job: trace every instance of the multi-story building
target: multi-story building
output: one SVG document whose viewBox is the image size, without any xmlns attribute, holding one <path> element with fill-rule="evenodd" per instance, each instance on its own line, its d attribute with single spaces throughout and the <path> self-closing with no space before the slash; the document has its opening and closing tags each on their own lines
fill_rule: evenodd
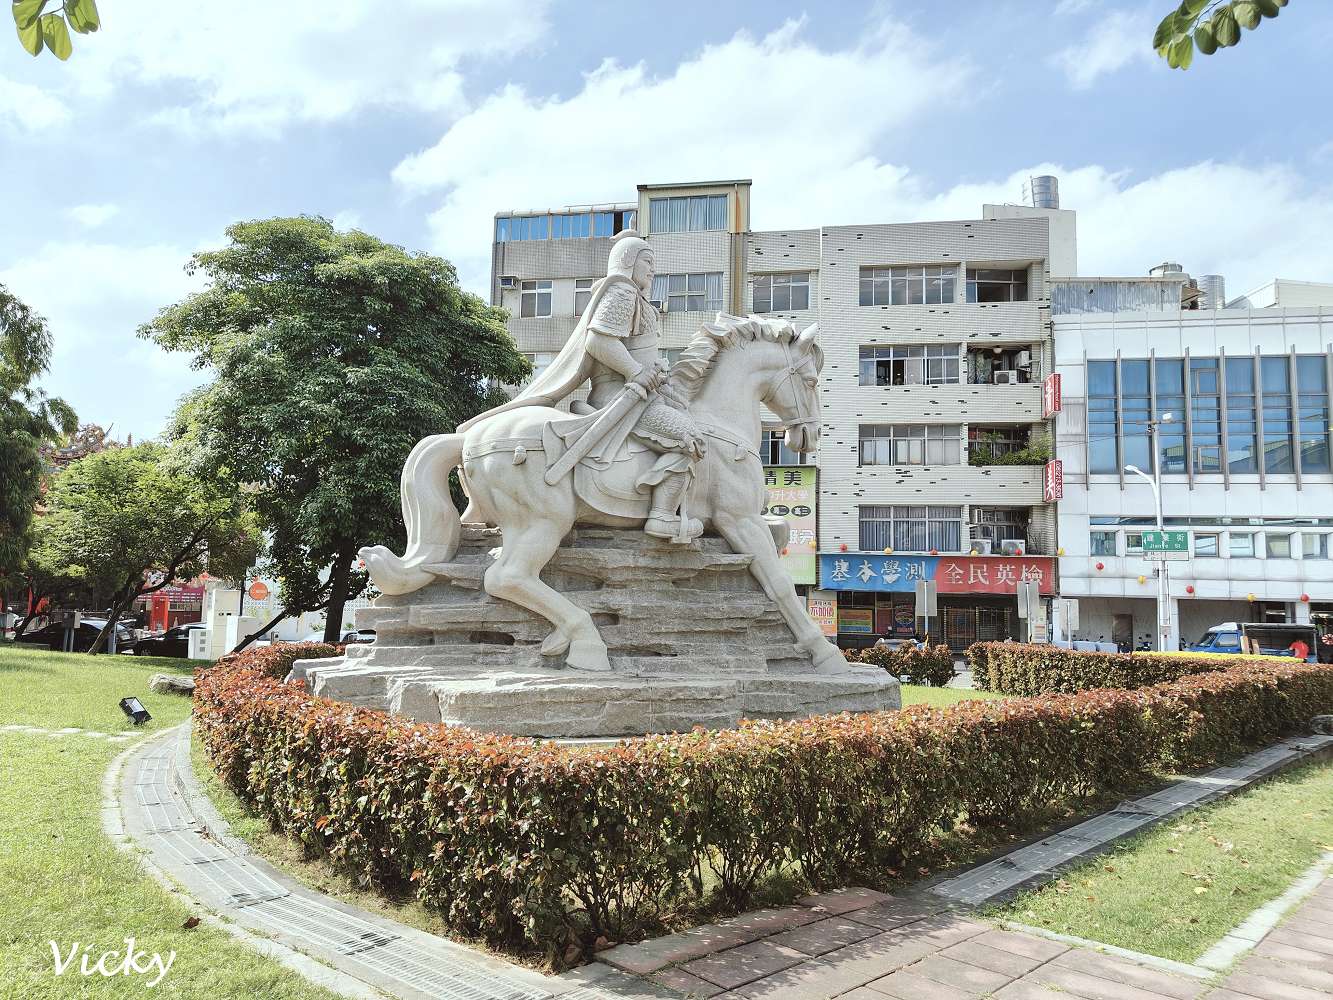
<svg viewBox="0 0 1333 1000">
<path fill-rule="evenodd" d="M 819 322 L 824 355 L 816 537 L 796 537 L 796 546 L 817 546 L 817 562 L 806 557 L 794 579 L 836 605 L 842 641 L 851 644 L 914 631 L 913 592 L 917 579 L 936 581 L 941 619 L 935 626 L 953 645 L 1020 634 L 1015 595 L 1017 582 L 1037 582 L 1045 594 L 1055 589 L 1056 516 L 1043 482 L 1051 446 L 1041 384 L 1053 366 L 1048 291 L 1051 277 L 1076 272 L 1074 213 L 1050 207 L 986 205 L 979 219 L 759 232 L 750 231 L 750 181 L 638 186 L 638 201 L 496 215 L 491 300 L 510 311 L 510 330 L 538 368 L 550 362 L 574 328 L 594 279 L 603 273 L 612 235 L 636 226 L 655 248 L 657 277 L 651 297 L 663 306 L 663 347 L 668 360 L 715 311 L 780 315 L 800 327 Z M 770 432 L 764 442 L 765 459 L 776 468 L 803 464 Z"/>
<path fill-rule="evenodd" d="M 1053 297 L 1054 342 L 1063 398 L 1057 421 L 1057 456 L 1063 464 L 1063 497 L 1059 509 L 1061 596 L 1081 598 L 1077 637 L 1139 647 L 1155 645 L 1158 569 L 1167 568 L 1170 645 L 1197 640 L 1208 627 L 1226 621 L 1326 621 L 1333 612 L 1333 483 L 1329 420 L 1333 394 L 1333 300 L 1323 306 L 1181 310 L 1178 291 L 1185 278 L 1077 279 L 1057 283 Z M 1162 562 L 1145 558 L 1143 532 L 1157 526 L 1153 489 L 1128 466 L 1160 475 L 1164 527 L 1188 534 L 1183 560 Z M 1309 283 L 1275 282 L 1275 287 L 1310 291 Z"/>
</svg>

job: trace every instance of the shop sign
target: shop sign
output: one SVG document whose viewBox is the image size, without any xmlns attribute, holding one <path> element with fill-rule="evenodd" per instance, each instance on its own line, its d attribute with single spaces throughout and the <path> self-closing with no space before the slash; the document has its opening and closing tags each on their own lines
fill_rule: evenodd
<svg viewBox="0 0 1333 1000">
<path fill-rule="evenodd" d="M 1001 557 L 875 555 L 859 553 L 825 553 L 818 556 L 820 587 L 825 590 L 871 592 L 914 592 L 917 581 L 934 581 L 939 593 L 973 593 L 1014 594 L 1019 583 L 1037 583 L 1040 593 L 1049 594 L 1054 591 L 1054 559 L 1045 556 Z"/>
<path fill-rule="evenodd" d="M 893 610 L 893 634 L 898 637 L 913 637 L 916 632 L 916 622 L 913 604 L 895 604 Z"/>
<path fill-rule="evenodd" d="M 1043 481 L 1043 496 L 1046 503 L 1062 499 L 1063 495 L 1063 465 L 1062 460 L 1050 459 L 1045 466 Z"/>
<path fill-rule="evenodd" d="M 874 634 L 874 609 L 868 608 L 841 608 L 838 613 L 838 629 L 840 633 Z"/>
<path fill-rule="evenodd" d="M 1061 397 L 1062 393 L 1061 378 L 1060 373 L 1052 373 L 1043 380 L 1042 391 L 1043 419 L 1048 419 L 1061 410 Z"/>
<path fill-rule="evenodd" d="M 825 636 L 836 636 L 838 632 L 838 617 L 837 596 L 834 592 L 818 590 L 811 590 L 807 596 L 807 610 L 810 617 L 820 628 Z"/>
<path fill-rule="evenodd" d="M 248 594 L 251 599 L 255 601 L 260 602 L 267 600 L 270 594 L 270 590 L 264 582 L 259 580 L 255 580 L 248 589 Z"/>
<path fill-rule="evenodd" d="M 764 514 L 785 519 L 789 526 L 789 540 L 780 560 L 794 584 L 816 584 L 817 492 L 817 468 L 813 466 L 769 466 L 764 469 L 767 494 Z"/>
</svg>

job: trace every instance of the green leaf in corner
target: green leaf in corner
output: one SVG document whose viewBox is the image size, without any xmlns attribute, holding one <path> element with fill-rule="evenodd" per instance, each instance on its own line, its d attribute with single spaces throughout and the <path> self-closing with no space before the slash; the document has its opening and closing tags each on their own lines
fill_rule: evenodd
<svg viewBox="0 0 1333 1000">
<path fill-rule="evenodd" d="M 36 22 L 39 14 L 46 0 L 18 0 L 13 5 L 13 14 L 16 24 L 20 30 L 26 29 Z"/>
<path fill-rule="evenodd" d="M 1254 0 L 1235 0 L 1232 6 L 1236 19 L 1240 26 L 1248 30 L 1253 30 L 1260 22 L 1262 16 L 1258 3 Z"/>
<path fill-rule="evenodd" d="M 1192 61 L 1194 46 L 1193 37 L 1189 34 L 1184 34 L 1172 43 L 1168 55 L 1168 64 L 1173 68 L 1178 68 L 1184 70 L 1188 69 Z"/>
<path fill-rule="evenodd" d="M 33 57 L 39 55 L 43 46 L 41 27 L 39 22 L 35 20 L 27 27 L 18 27 L 17 31 L 22 45 Z"/>
<path fill-rule="evenodd" d="M 1180 28 L 1177 22 L 1177 12 L 1171 12 L 1165 16 L 1159 24 L 1153 37 L 1153 48 L 1160 51 L 1166 46 L 1179 34 Z"/>
<path fill-rule="evenodd" d="M 1225 6 L 1218 9 L 1212 18 L 1214 25 L 1214 34 L 1219 47 L 1229 47 L 1238 44 L 1240 37 L 1240 30 L 1234 12 L 1230 6 Z"/>
<path fill-rule="evenodd" d="M 57 13 L 43 15 L 40 20 L 42 35 L 42 39 L 46 46 L 55 56 L 63 61 L 68 59 L 72 53 L 72 44 L 67 26 L 64 17 Z"/>
<path fill-rule="evenodd" d="M 1218 46 L 1214 33 L 1214 28 L 1210 18 L 1198 24 L 1194 33 L 1194 40 L 1200 52 L 1205 55 L 1211 55 L 1216 51 Z"/>
<path fill-rule="evenodd" d="M 1180 17 L 1185 18 L 1192 22 L 1213 0 L 1183 0 L 1177 12 Z"/>
<path fill-rule="evenodd" d="M 1275 0 L 1257 0 L 1258 6 L 1263 17 L 1274 18 L 1278 16 L 1282 5 Z"/>
<path fill-rule="evenodd" d="M 71 26 L 79 33 L 88 33 L 96 31 L 100 26 L 100 17 L 94 0 L 65 0 L 65 10 Z"/>
</svg>

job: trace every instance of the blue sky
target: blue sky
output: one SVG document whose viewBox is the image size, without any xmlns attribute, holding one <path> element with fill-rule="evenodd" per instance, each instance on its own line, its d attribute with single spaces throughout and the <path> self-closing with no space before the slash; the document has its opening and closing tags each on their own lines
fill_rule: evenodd
<svg viewBox="0 0 1333 1000">
<path fill-rule="evenodd" d="M 1327 116 L 1333 4 L 1299 0 L 1232 49 L 1173 73 L 1149 50 L 1150 33 L 1171 0 L 968 0 L 964 2 L 603 4 L 531 0 L 237 1 L 185 8 L 140 0 L 102 0 L 104 31 L 77 38 L 72 60 L 30 59 L 13 40 L 0 46 L 0 174 L 7 182 L 0 280 L 50 319 L 58 351 L 45 387 L 73 403 L 82 417 L 141 437 L 158 433 L 177 398 L 203 376 L 134 336 L 136 326 L 195 287 L 182 269 L 192 251 L 217 244 L 232 220 L 315 212 L 406 246 L 447 255 L 472 291 L 485 288 L 493 211 L 633 197 L 636 182 L 747 176 L 753 179 L 754 228 L 975 217 L 983 201 L 1016 200 L 1029 172 L 1058 173 L 1065 207 L 1079 210 L 1080 269 L 1084 274 L 1139 273 L 1162 259 L 1176 259 L 1193 273 L 1223 272 L 1234 295 L 1275 276 L 1333 281 L 1333 128 Z"/>
</svg>

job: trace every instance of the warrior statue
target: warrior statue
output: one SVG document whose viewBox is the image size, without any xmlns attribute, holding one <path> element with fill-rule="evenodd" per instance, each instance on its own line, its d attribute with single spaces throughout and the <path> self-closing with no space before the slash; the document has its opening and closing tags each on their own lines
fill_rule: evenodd
<svg viewBox="0 0 1333 1000">
<path fill-rule="evenodd" d="M 635 484 L 641 488 L 652 487 L 651 507 L 643 530 L 649 535 L 686 543 L 702 533 L 703 523 L 680 512 L 697 463 L 704 456 L 705 440 L 686 410 L 686 402 L 671 388 L 660 360 L 660 315 L 647 296 L 654 282 L 654 251 L 634 230 L 624 230 L 613 240 L 606 277 L 593 286 L 587 308 L 557 359 L 509 402 L 473 418 L 459 428 L 460 432 L 493 415 L 526 406 L 557 406 L 590 381 L 587 402 L 573 400 L 569 409 L 579 418 L 561 423 L 556 430 L 570 447 L 564 460 L 553 466 L 546 478 L 552 484 L 589 456 L 610 462 L 628 436 L 659 454 L 659 459 Z"/>
</svg>

